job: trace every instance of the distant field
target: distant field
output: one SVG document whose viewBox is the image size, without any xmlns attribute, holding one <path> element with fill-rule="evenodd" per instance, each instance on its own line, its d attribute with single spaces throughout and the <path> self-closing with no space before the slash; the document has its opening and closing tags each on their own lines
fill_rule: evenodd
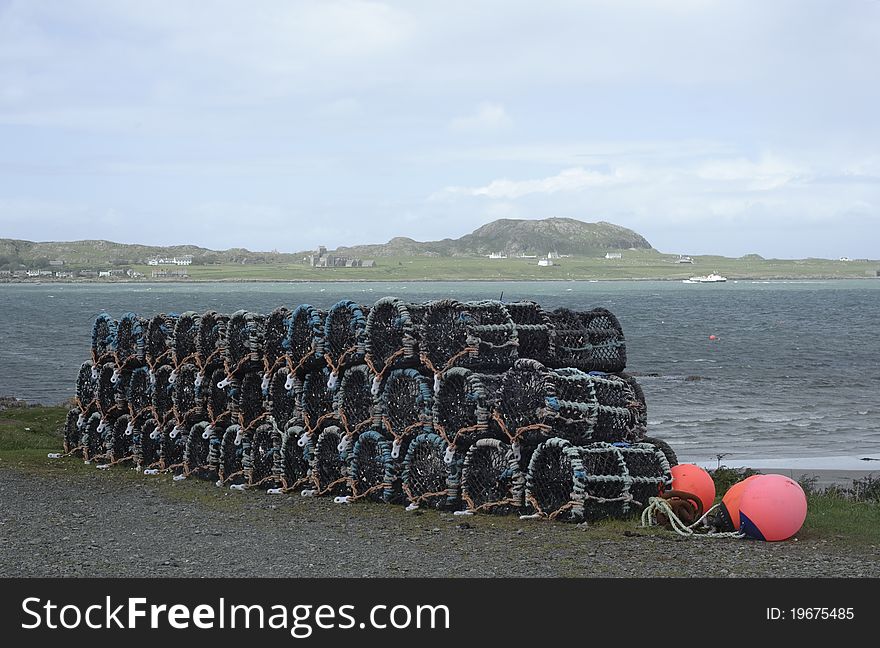
<svg viewBox="0 0 880 648">
<path fill-rule="evenodd" d="M 477 280 L 532 280 L 657 279 L 680 280 L 695 275 L 717 272 L 731 279 L 862 278 L 875 275 L 880 268 L 880 261 L 857 261 L 845 262 L 825 259 L 783 260 L 745 258 L 740 259 L 712 256 L 694 257 L 695 264 L 676 264 L 677 256 L 648 251 L 626 251 L 619 260 L 590 257 L 575 257 L 559 259 L 553 267 L 539 267 L 536 259 L 490 259 L 483 257 L 378 257 L 376 268 L 313 268 L 300 264 L 274 264 L 190 266 L 187 270 L 193 280 L 312 281 Z M 155 267 L 135 266 L 149 278 Z"/>
</svg>

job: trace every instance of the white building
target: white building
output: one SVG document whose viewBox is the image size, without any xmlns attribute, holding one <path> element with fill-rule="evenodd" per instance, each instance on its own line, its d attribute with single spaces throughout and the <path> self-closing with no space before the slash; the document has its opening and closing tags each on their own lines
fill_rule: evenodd
<svg viewBox="0 0 880 648">
<path fill-rule="evenodd" d="M 607 252 L 604 258 L 608 260 L 618 260 L 622 258 L 622 254 L 621 253 L 617 253 Z"/>
<path fill-rule="evenodd" d="M 538 262 L 538 266 L 543 267 L 547 267 L 554 266 L 554 263 L 552 259 L 548 258 L 546 259 L 540 259 Z"/>
</svg>

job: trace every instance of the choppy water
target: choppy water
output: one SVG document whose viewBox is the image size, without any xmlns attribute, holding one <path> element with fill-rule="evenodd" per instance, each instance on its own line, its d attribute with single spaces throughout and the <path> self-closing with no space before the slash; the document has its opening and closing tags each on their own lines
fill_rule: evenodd
<svg viewBox="0 0 880 648">
<path fill-rule="evenodd" d="M 741 282 L 718 285 L 688 285 L 670 282 L 490 282 L 287 284 L 81 284 L 0 284 L 0 395 L 13 395 L 36 402 L 57 403 L 73 395 L 78 366 L 88 355 L 92 319 L 104 309 L 116 317 L 129 310 L 143 314 L 211 309 L 228 312 L 241 308 L 262 312 L 306 302 L 325 308 L 344 296 L 367 304 L 389 294 L 415 301 L 451 296 L 461 300 L 484 298 L 535 299 L 546 307 L 609 308 L 620 318 L 627 340 L 630 371 L 638 373 L 648 401 L 650 433 L 670 441 L 683 459 L 706 461 L 727 452 L 730 459 L 870 455 L 880 451 L 880 280 L 815 282 Z"/>
</svg>

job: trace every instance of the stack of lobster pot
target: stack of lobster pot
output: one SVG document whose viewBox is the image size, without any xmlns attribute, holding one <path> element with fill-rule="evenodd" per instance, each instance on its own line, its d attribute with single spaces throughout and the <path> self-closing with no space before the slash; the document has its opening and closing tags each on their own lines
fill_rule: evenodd
<svg viewBox="0 0 880 648">
<path fill-rule="evenodd" d="M 65 450 L 111 464 L 131 459 L 144 470 L 173 472 L 178 479 L 199 475 L 236 488 L 268 487 L 272 493 L 294 491 L 344 502 L 366 499 L 465 512 L 517 513 L 563 520 L 580 520 L 631 513 L 668 484 L 675 455 L 665 443 L 645 437 L 647 416 L 644 396 L 635 379 L 625 373 L 626 346 L 619 320 L 606 309 L 545 311 L 537 302 L 459 301 L 446 299 L 417 304 L 386 296 L 369 307 L 345 299 L 325 310 L 307 304 L 276 308 L 267 316 L 240 310 L 228 316 L 214 312 L 161 315 L 145 320 L 127 313 L 118 322 L 103 314 L 94 322 L 91 360 L 82 365 L 77 380 L 77 406 L 69 413 L 65 433 Z"/>
</svg>

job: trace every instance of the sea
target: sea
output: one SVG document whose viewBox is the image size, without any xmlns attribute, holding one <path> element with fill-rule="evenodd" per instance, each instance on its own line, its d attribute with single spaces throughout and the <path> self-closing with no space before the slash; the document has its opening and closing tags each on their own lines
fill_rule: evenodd
<svg viewBox="0 0 880 648">
<path fill-rule="evenodd" d="M 687 284 L 665 281 L 312 283 L 234 283 L 0 284 L 0 394 L 43 404 L 57 404 L 73 396 L 78 366 L 89 357 L 91 325 L 96 315 L 106 311 L 116 318 L 129 311 L 148 316 L 161 312 L 247 310 L 267 313 L 276 307 L 309 303 L 325 309 L 345 297 L 368 305 L 389 294 L 412 302 L 437 298 L 535 300 L 548 309 L 606 307 L 618 316 L 627 340 L 628 370 L 641 382 L 647 399 L 649 434 L 669 441 L 681 460 L 715 464 L 796 458 L 816 468 L 836 457 L 856 461 L 880 458 L 880 279 L 812 281 L 731 281 L 721 284 Z M 879 467 L 880 463 L 863 464 L 867 471 Z"/>
</svg>

